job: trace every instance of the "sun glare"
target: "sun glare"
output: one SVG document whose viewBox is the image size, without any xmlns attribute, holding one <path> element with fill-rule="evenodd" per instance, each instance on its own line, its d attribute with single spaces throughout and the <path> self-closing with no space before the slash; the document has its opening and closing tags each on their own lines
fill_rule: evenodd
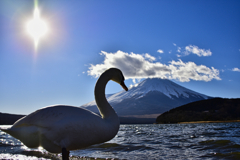
<svg viewBox="0 0 240 160">
<path fill-rule="evenodd" d="M 38 8 L 36 6 L 34 10 L 33 19 L 29 21 L 28 20 L 27 27 L 27 31 L 30 36 L 34 39 L 34 45 L 36 49 L 38 46 L 39 40 L 47 34 L 49 29 L 47 23 L 42 18 L 41 20 L 40 13 L 40 12 Z"/>
</svg>

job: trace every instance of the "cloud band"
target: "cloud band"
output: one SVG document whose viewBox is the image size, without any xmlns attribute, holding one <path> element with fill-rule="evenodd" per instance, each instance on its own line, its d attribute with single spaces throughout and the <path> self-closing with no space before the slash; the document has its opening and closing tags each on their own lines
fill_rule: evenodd
<svg viewBox="0 0 240 160">
<path fill-rule="evenodd" d="M 119 50 L 115 53 L 108 53 L 103 51 L 99 54 L 105 56 L 103 63 L 94 65 L 91 63 L 88 71 L 88 75 L 95 77 L 97 77 L 107 69 L 113 67 L 118 68 L 122 70 L 126 79 L 130 79 L 153 78 L 163 78 L 174 79 L 178 80 L 182 82 L 187 82 L 191 80 L 202 81 L 210 81 L 214 79 L 221 80 L 219 76 L 219 71 L 213 67 L 210 68 L 206 66 L 202 65 L 197 65 L 193 62 L 187 62 L 185 63 L 181 60 L 176 61 L 172 60 L 167 64 L 163 64 L 159 62 L 154 62 L 156 58 L 148 54 L 141 55 L 141 54 L 130 53 L 130 54 Z"/>
</svg>

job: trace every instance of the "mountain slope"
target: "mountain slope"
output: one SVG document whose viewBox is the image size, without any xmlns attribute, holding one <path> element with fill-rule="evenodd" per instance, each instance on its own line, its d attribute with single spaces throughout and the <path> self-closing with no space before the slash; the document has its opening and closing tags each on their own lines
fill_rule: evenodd
<svg viewBox="0 0 240 160">
<path fill-rule="evenodd" d="M 131 88 L 130 88 L 128 92 L 122 91 L 112 95 L 106 96 L 108 101 L 115 110 L 119 116 L 125 117 L 129 117 L 139 115 L 145 115 L 160 114 L 169 110 L 176 107 L 192 102 L 205 99 L 209 99 L 210 97 L 196 92 L 183 87 L 169 80 L 165 79 L 154 78 L 152 79 L 146 79 L 138 84 Z M 81 107 L 86 108 L 96 113 L 99 113 L 96 105 L 95 101 L 93 101 L 88 103 L 81 106 Z"/>
<path fill-rule="evenodd" d="M 173 123 L 199 121 L 225 121 L 236 120 L 240 120 L 240 98 L 235 99 L 219 98 L 212 98 L 214 99 L 203 100 L 195 102 L 190 103 L 173 109 L 158 116 L 156 122 L 159 123 Z"/>
<path fill-rule="evenodd" d="M 11 125 L 16 121 L 21 118 L 25 116 L 23 115 L 18 115 L 14 114 L 2 113 L 0 111 L 0 125 Z"/>
</svg>

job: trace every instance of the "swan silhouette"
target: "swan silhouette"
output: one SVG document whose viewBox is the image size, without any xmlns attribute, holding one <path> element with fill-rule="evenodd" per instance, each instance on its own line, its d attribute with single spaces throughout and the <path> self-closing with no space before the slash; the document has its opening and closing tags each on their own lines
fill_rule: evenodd
<svg viewBox="0 0 240 160">
<path fill-rule="evenodd" d="M 100 112 L 101 116 L 83 108 L 71 106 L 63 105 L 58 105 L 46 107 L 38 110 L 24 117 L 16 122 L 9 128 L 5 129 L 1 128 L 1 130 L 20 140 L 25 145 L 30 148 L 36 148 L 40 146 L 49 152 L 54 153 L 62 153 L 62 159 L 69 160 L 69 154 L 70 150 L 75 150 L 83 148 L 91 145 L 105 142 L 112 139 L 117 133 L 119 129 L 119 118 L 114 110 L 107 101 L 105 95 L 105 87 L 109 80 L 112 80 L 118 83 L 127 91 L 128 89 L 124 83 L 124 77 L 122 73 L 119 69 L 115 68 L 110 68 L 103 73 L 99 78 L 95 86 L 95 91 L 94 91 L 96 103 Z"/>
</svg>

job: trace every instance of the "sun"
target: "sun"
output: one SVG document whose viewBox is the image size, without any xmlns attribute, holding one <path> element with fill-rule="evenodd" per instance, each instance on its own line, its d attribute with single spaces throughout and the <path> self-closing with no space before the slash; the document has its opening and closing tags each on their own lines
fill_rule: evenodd
<svg viewBox="0 0 240 160">
<path fill-rule="evenodd" d="M 49 28 L 47 22 L 42 19 L 41 20 L 39 8 L 35 7 L 33 15 L 33 19 L 29 20 L 27 23 L 26 28 L 29 35 L 33 38 L 34 42 L 35 49 L 37 49 L 39 42 L 40 39 L 47 35 L 47 34 L 49 30 Z"/>
</svg>

